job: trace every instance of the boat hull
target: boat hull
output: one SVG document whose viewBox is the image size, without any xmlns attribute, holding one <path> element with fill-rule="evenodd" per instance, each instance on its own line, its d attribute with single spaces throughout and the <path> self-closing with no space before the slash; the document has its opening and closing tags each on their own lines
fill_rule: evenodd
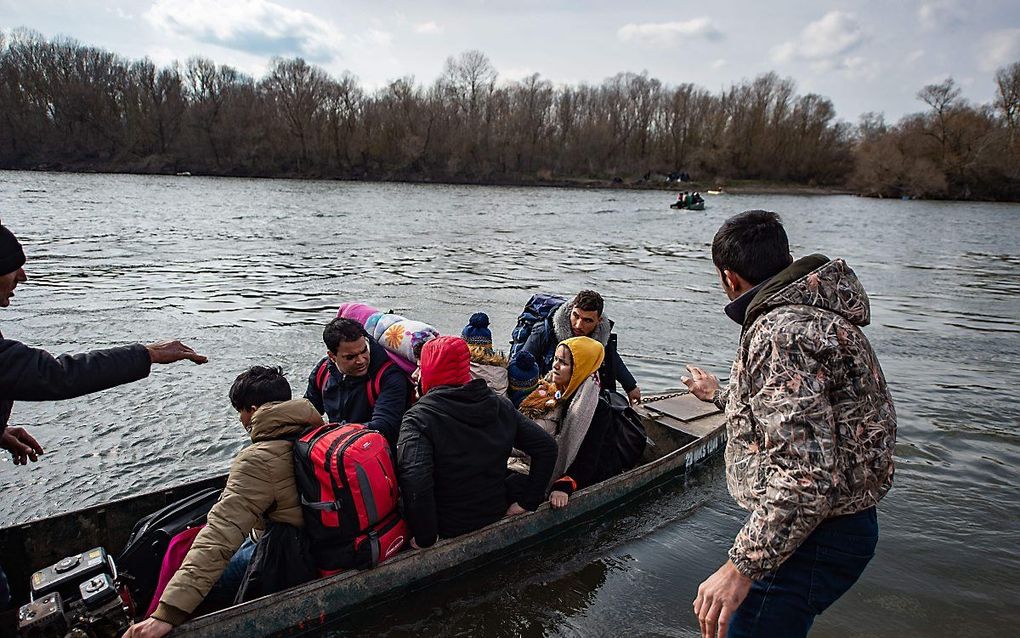
<svg viewBox="0 0 1020 638">
<path fill-rule="evenodd" d="M 439 542 L 429 549 L 405 552 L 373 569 L 347 572 L 193 619 L 172 632 L 174 636 L 207 637 L 230 635 L 259 636 L 285 636 L 308 631 L 337 619 L 356 608 L 362 608 L 374 600 L 398 595 L 466 572 L 545 540 L 632 500 L 649 489 L 681 474 L 718 452 L 726 443 L 723 416 L 717 413 L 702 414 L 685 421 L 639 407 L 649 437 L 655 444 L 646 454 L 648 461 L 632 470 L 575 493 L 566 509 L 554 510 L 546 503 L 533 513 L 502 520 L 472 533 Z M 101 546 L 119 551 L 136 519 L 170 502 L 224 481 L 224 476 L 0 531 L 0 549 L 20 547 L 33 553 L 22 554 L 24 564 L 8 572 L 13 584 L 25 587 L 31 572 L 55 562 L 72 549 Z M 0 635 L 11 635 L 11 616 L 0 630 Z M 53 547 L 42 547 L 48 540 Z"/>
</svg>

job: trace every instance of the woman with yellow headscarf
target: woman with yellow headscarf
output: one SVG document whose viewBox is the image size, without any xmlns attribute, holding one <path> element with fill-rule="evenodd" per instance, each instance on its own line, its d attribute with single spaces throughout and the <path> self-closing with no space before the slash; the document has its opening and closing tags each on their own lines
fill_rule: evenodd
<svg viewBox="0 0 1020 638">
<path fill-rule="evenodd" d="M 550 503 L 557 508 L 566 506 L 573 492 L 618 474 L 623 468 L 615 445 L 614 424 L 611 408 L 605 399 L 600 399 L 601 390 L 598 373 L 605 355 L 602 343 L 588 337 L 574 337 L 562 341 L 557 347 L 551 370 L 545 381 L 520 404 L 520 412 L 534 420 L 556 438 L 559 450 L 550 491 Z"/>
</svg>

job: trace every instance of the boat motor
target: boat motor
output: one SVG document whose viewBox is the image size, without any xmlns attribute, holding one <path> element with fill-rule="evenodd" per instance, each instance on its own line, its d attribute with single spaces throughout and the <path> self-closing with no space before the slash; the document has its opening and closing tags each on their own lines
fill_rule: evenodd
<svg viewBox="0 0 1020 638">
<path fill-rule="evenodd" d="M 63 559 L 57 563 L 35 573 L 31 579 L 30 602 L 19 609 L 19 635 L 23 638 L 113 638 L 121 635 L 130 625 L 133 614 L 133 603 L 127 589 L 119 582 L 116 566 L 112 558 L 103 548 L 99 547 Z"/>
</svg>

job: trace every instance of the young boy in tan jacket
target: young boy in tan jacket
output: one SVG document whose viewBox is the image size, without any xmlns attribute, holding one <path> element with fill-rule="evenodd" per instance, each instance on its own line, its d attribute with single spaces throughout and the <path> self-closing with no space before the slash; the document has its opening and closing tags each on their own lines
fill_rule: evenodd
<svg viewBox="0 0 1020 638">
<path fill-rule="evenodd" d="M 303 526 L 302 512 L 294 475 L 293 440 L 308 428 L 322 424 L 322 418 L 314 406 L 306 399 L 291 400 L 291 388 L 280 369 L 255 366 L 237 377 L 229 392 L 231 403 L 238 410 L 241 423 L 251 436 L 252 444 L 243 449 L 234 459 L 223 492 L 208 514 L 206 527 L 199 532 L 181 567 L 172 578 L 160 598 L 159 605 L 150 618 L 130 628 L 124 638 L 160 638 L 187 620 L 218 581 L 237 551 L 253 529 L 263 529 L 267 523 L 285 524 L 298 528 Z"/>
</svg>

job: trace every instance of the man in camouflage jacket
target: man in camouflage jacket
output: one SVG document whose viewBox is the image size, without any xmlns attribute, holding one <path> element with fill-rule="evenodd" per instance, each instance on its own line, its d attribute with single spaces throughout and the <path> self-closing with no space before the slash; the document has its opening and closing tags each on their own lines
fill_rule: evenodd
<svg viewBox="0 0 1020 638">
<path fill-rule="evenodd" d="M 813 255 L 791 262 L 786 235 L 776 214 L 751 210 L 726 221 L 713 243 L 713 257 L 731 302 L 726 313 L 744 328 L 727 390 L 719 389 L 716 379 L 695 367 L 684 381 L 700 399 L 713 400 L 726 412 L 728 439 L 726 450 L 727 485 L 734 499 L 751 514 L 729 550 L 729 561 L 700 587 L 695 606 L 704 635 L 760 635 L 805 636 L 814 618 L 854 583 L 873 554 L 878 535 L 874 507 L 892 485 L 896 416 L 880 365 L 861 328 L 870 322 L 869 298 L 852 270 L 842 261 Z M 821 560 L 819 556 L 854 554 L 847 562 Z"/>
</svg>

